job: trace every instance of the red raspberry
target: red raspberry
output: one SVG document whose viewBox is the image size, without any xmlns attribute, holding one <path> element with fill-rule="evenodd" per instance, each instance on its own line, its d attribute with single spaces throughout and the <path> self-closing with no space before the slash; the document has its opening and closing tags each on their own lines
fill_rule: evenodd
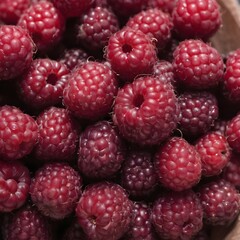
<svg viewBox="0 0 240 240">
<path fill-rule="evenodd" d="M 136 143 L 140 145 L 150 145 L 159 144 L 169 136 L 176 127 L 178 119 L 178 106 L 176 97 L 172 87 L 167 81 L 162 81 L 157 78 L 149 76 L 144 77 L 140 77 L 130 84 L 126 84 L 123 88 L 119 89 L 117 96 L 115 100 L 113 116 L 113 120 L 116 126 L 118 126 L 120 133 L 128 140 Z"/>
<path fill-rule="evenodd" d="M 187 136 L 192 136 L 194 137 L 199 136 L 205 133 L 214 125 L 214 121 L 218 118 L 219 113 L 218 104 L 216 97 L 212 93 L 203 91 L 205 92 L 186 92 L 180 95 L 178 99 L 180 108 L 180 114 L 179 127 L 183 134 Z"/>
<path fill-rule="evenodd" d="M 197 192 L 203 207 L 204 214 L 204 218 L 207 223 L 213 225 L 225 225 L 231 223 L 237 216 L 239 212 L 240 208 L 239 194 L 233 185 L 225 180 L 220 178 L 221 179 L 213 180 L 200 186 Z"/>
<path fill-rule="evenodd" d="M 5 215 L 4 218 L 2 227 L 3 231 L 3 238 L 9 240 L 14 240 L 19 239 L 24 240 L 28 239 L 47 240 L 51 240 L 52 238 L 52 234 L 50 228 L 50 224 L 48 220 L 43 216 L 40 213 L 36 208 L 28 204 L 17 211 L 13 213 Z"/>
<path fill-rule="evenodd" d="M 199 38 L 206 39 L 210 37 L 218 30 L 220 26 L 222 21 L 221 19 L 220 8 L 216 0 L 201 0 L 203 1 L 195 0 L 178 0 L 172 14 L 173 18 L 174 27 L 178 35 L 182 38 Z"/>
<path fill-rule="evenodd" d="M 37 142 L 38 138 L 38 127 L 34 119 L 29 115 L 24 113 L 19 109 L 13 106 L 6 105 L 1 107 L 0 108 L 0 120 L 1 118 L 0 127 L 0 154 L 1 158 L 5 159 L 14 160 L 22 158 L 30 153 Z"/>
<path fill-rule="evenodd" d="M 108 66 L 102 63 L 89 61 L 80 67 L 75 70 L 69 77 L 68 83 L 64 91 L 64 104 L 73 114 L 79 118 L 88 119 L 93 120 L 101 118 L 108 114 L 111 109 L 115 95 L 117 94 L 118 84 L 114 74 Z"/>
<path fill-rule="evenodd" d="M 34 4 L 33 4 L 27 9 L 23 13 L 18 21 L 18 25 L 28 30 L 33 40 L 36 45 L 38 50 L 42 52 L 52 47 L 60 41 L 64 30 L 65 24 L 64 20 L 60 12 L 55 8 L 51 2 L 45 1 L 40 1 Z"/>
<path fill-rule="evenodd" d="M 91 7 L 95 0 L 66 0 L 50 0 L 54 5 L 57 8 L 61 11 L 64 16 L 68 18 L 71 17 L 76 17 L 80 16 Z"/>
<path fill-rule="evenodd" d="M 154 160 L 155 169 L 159 179 L 163 186 L 169 189 L 176 191 L 180 191 L 191 188 L 196 185 L 199 181 L 201 177 L 201 160 L 200 156 L 194 147 L 194 146 L 190 145 L 187 141 L 182 138 L 177 137 L 173 137 L 168 140 L 164 145 L 159 148 L 155 155 Z"/>
<path fill-rule="evenodd" d="M 189 190 L 188 191 L 176 192 L 171 192 L 163 193 L 155 202 L 153 206 L 152 213 L 152 222 L 159 236 L 164 239 L 190 239 L 200 231 L 203 225 L 202 219 L 203 217 L 203 212 L 201 204 L 199 199 L 193 191 Z"/>
<path fill-rule="evenodd" d="M 227 120 L 219 119 L 218 119 L 214 122 L 214 126 L 212 128 L 213 131 L 225 136 L 226 127 L 228 122 Z"/>
<path fill-rule="evenodd" d="M 31 179 L 30 178 L 30 174 L 28 169 L 20 163 L 16 162 L 7 163 L 7 162 L 0 161 L 0 200 L 1 198 L 0 205 L 0 212 L 9 212 L 13 211 L 13 210 L 21 207 L 25 202 L 28 196 L 30 183 Z"/>
<path fill-rule="evenodd" d="M 125 234 L 130 226 L 132 209 L 133 205 L 131 201 L 128 198 L 123 188 L 118 185 L 114 183 L 106 182 L 100 182 L 87 187 L 84 191 L 77 205 L 76 212 L 78 219 L 79 224 L 80 224 L 84 231 L 90 239 L 101 240 L 109 240 L 118 239 Z"/>
<path fill-rule="evenodd" d="M 77 39 L 80 43 L 82 45 L 86 48 L 92 52 L 103 49 L 107 44 L 110 37 L 113 34 L 119 30 L 119 25 L 118 20 L 115 14 L 107 8 L 101 7 L 95 7 L 97 8 L 92 8 L 86 13 L 82 15 L 77 26 Z"/>
<path fill-rule="evenodd" d="M 231 151 L 226 138 L 225 137 L 225 136 L 215 132 L 209 132 L 197 140 L 197 142 L 195 145 L 196 149 L 200 155 L 202 164 L 202 175 L 207 176 L 209 176 L 218 175 L 230 160 L 231 156 Z"/>
<path fill-rule="evenodd" d="M 69 215 L 73 211 L 80 196 L 81 192 L 82 179 L 76 171 L 66 163 L 49 163 L 38 169 L 31 183 L 30 188 L 31 199 L 43 215 L 48 216 L 55 219 L 62 219 Z"/>
<path fill-rule="evenodd" d="M 207 89 L 218 85 L 223 76 L 223 71 L 224 69 L 222 57 L 216 49 L 203 42 L 200 40 L 194 40 L 190 39 L 182 42 L 178 45 L 173 54 L 174 57 L 173 64 L 176 80 L 178 81 L 186 87 L 193 89 Z"/>
<path fill-rule="evenodd" d="M 165 12 L 169 13 L 173 13 L 172 12 L 176 4 L 177 0 L 148 0 L 148 7 L 151 8 L 158 8 Z"/>
<path fill-rule="evenodd" d="M 89 240 L 83 231 L 77 220 L 74 220 L 74 221 L 70 223 L 70 224 L 65 231 L 63 237 L 62 236 L 61 240 Z"/>
<path fill-rule="evenodd" d="M 17 26 L 9 25 L 2 25 L 0 28 L 0 80 L 6 80 L 14 78 L 21 75 L 24 71 L 28 69 L 32 62 L 34 48 L 34 44 L 27 31 Z"/>
<path fill-rule="evenodd" d="M 145 197 L 149 196 L 155 189 L 157 185 L 157 177 L 152 161 L 152 157 L 150 153 L 149 152 L 139 151 L 130 151 L 132 152 L 128 152 L 128 154 L 121 171 L 121 181 L 122 185 L 132 197 L 137 198 L 143 199 Z"/>
<path fill-rule="evenodd" d="M 131 18 L 129 20 L 125 25 L 133 29 L 140 30 L 156 43 L 156 45 L 159 49 L 163 49 L 171 38 L 171 32 L 173 25 L 169 15 L 165 13 L 159 9 L 155 8 L 156 9 L 149 9 L 141 12 L 135 15 Z"/>
<path fill-rule="evenodd" d="M 71 161 L 75 157 L 78 139 L 78 127 L 76 122 L 67 110 L 62 108 L 51 107 L 40 114 L 37 119 L 37 123 L 39 127 L 39 139 L 37 144 L 34 150 L 34 156 L 40 161 Z"/>
<path fill-rule="evenodd" d="M 89 125 L 80 136 L 79 143 L 78 162 L 78 166 L 81 173 L 89 178 L 93 178 L 98 179 L 107 178 L 112 176 L 120 169 L 121 165 L 125 158 L 125 148 L 121 139 L 118 133 L 114 127 L 110 123 L 106 121 L 100 121 L 92 125 Z"/>
<path fill-rule="evenodd" d="M 68 81 L 67 79 L 69 71 L 66 66 L 62 63 L 46 58 L 47 59 L 35 59 L 32 64 L 29 70 L 19 78 L 18 83 L 18 92 L 21 99 L 25 104 L 33 110 L 41 110 L 52 105 L 56 105 L 61 103 L 63 94 L 63 90 Z"/>
<path fill-rule="evenodd" d="M 141 74 L 146 74 L 151 73 L 154 64 L 157 58 L 156 55 L 156 50 L 150 38 L 140 30 L 135 30 L 128 27 L 120 30 L 111 36 L 108 43 L 106 50 L 107 56 L 106 54 L 107 59 L 110 63 L 113 71 L 119 74 L 119 78 L 125 81 L 132 81 L 137 76 Z"/>
<path fill-rule="evenodd" d="M 1 0 L 0 5 L 0 20 L 7 24 L 17 24 L 19 18 L 25 9 L 26 9 L 30 6 L 31 0 Z"/>
</svg>

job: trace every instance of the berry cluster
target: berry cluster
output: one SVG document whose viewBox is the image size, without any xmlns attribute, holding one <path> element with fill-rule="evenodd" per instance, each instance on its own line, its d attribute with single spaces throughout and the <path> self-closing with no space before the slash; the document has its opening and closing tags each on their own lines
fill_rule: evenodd
<svg viewBox="0 0 240 240">
<path fill-rule="evenodd" d="M 240 211 L 240 108 L 240 49 L 230 53 L 225 60 L 209 41 L 222 25 L 221 8 L 215 0 L 33 0 L 1 0 L 0 7 L 0 214 L 0 239 L 7 240 L 81 240 L 183 240 L 210 239 L 211 227 L 230 224 L 235 220 Z M 231 104 L 237 108 L 225 108 Z"/>
</svg>

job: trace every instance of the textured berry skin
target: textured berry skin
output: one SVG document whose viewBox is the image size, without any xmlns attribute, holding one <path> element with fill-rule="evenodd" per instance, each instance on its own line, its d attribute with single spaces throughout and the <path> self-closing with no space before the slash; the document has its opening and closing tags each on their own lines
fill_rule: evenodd
<svg viewBox="0 0 240 240">
<path fill-rule="evenodd" d="M 159 236 L 163 239 L 190 239 L 199 232 L 203 225 L 203 210 L 199 199 L 193 191 L 189 190 L 188 191 L 163 193 L 155 202 L 153 205 L 152 214 L 152 222 Z"/>
<path fill-rule="evenodd" d="M 212 36 L 219 28 L 222 22 L 220 12 L 220 8 L 216 0 L 205 0 L 201 1 L 195 0 L 178 0 L 172 14 L 174 26 L 175 30 L 180 37 L 185 38 L 199 38 L 206 39 Z"/>
<path fill-rule="evenodd" d="M 218 175 L 230 160 L 231 156 L 231 151 L 229 146 L 227 140 L 224 135 L 222 135 L 216 132 L 209 132 L 197 140 L 197 142 L 195 145 L 196 150 L 197 150 L 201 157 L 202 167 L 202 175 L 207 176 L 209 176 Z"/>
<path fill-rule="evenodd" d="M 0 20 L 1 20 L 6 24 L 13 24 L 13 25 L 17 24 L 19 18 L 25 9 L 27 9 L 30 5 L 31 1 L 29 0 L 2 0 L 0 3 Z"/>
<path fill-rule="evenodd" d="M 70 114 L 66 109 L 54 107 L 51 107 L 40 114 L 37 119 L 37 123 L 39 128 L 39 139 L 34 149 L 34 157 L 40 161 L 70 161 L 75 157 L 78 140 L 78 134 L 79 130 L 76 122 Z"/>
<path fill-rule="evenodd" d="M 84 191 L 78 202 L 76 210 L 76 214 L 78 218 L 79 223 L 88 237 L 95 240 L 116 240 L 123 236 L 130 226 L 132 209 L 133 205 L 131 201 L 128 198 L 123 188 L 118 185 L 114 183 L 106 182 L 100 182 L 88 186 Z"/>
<path fill-rule="evenodd" d="M 180 95 L 178 99 L 179 104 L 180 108 L 180 114 L 179 127 L 183 134 L 187 136 L 199 136 L 205 133 L 213 126 L 215 121 L 219 117 L 219 112 L 218 103 L 216 97 L 212 93 L 203 91 L 205 92 L 186 92 Z"/>
<path fill-rule="evenodd" d="M 69 78 L 68 83 L 64 91 L 64 104 L 76 117 L 86 119 L 92 119 L 90 120 L 98 119 L 108 114 L 111 109 L 113 102 L 114 98 L 117 94 L 118 84 L 114 74 L 108 66 L 102 63 L 94 62 L 90 61 L 77 68 Z"/>
<path fill-rule="evenodd" d="M 91 51 L 95 51 L 103 49 L 107 44 L 110 37 L 113 34 L 119 30 L 119 25 L 118 20 L 116 16 L 112 11 L 107 8 L 101 7 L 94 7 L 96 8 L 92 8 L 86 13 L 81 16 L 79 23 L 77 27 L 77 39 L 80 43 L 80 44 Z"/>
<path fill-rule="evenodd" d="M 133 29 L 140 30 L 156 43 L 156 46 L 160 49 L 164 48 L 169 40 L 171 39 L 171 32 L 173 25 L 169 15 L 157 8 L 153 8 L 155 9 L 149 9 L 141 12 L 135 15 L 131 18 L 129 20 L 125 25 Z"/>
<path fill-rule="evenodd" d="M 120 133 L 128 140 L 136 143 L 140 145 L 150 145 L 159 144 L 168 137 L 175 128 L 178 120 L 178 114 L 179 110 L 176 97 L 172 87 L 167 81 L 162 81 L 157 78 L 149 76 L 144 77 L 140 77 L 133 82 L 125 85 L 123 88 L 119 89 L 117 96 L 115 100 L 113 116 L 113 120 L 116 126 L 118 126 Z"/>
<path fill-rule="evenodd" d="M 237 216 L 239 212 L 239 207 L 240 203 L 239 198 L 239 194 L 233 185 L 229 182 L 223 179 L 219 178 L 208 183 L 203 184 L 198 190 L 197 192 L 203 207 L 204 214 L 204 218 L 207 223 L 213 225 L 224 225 L 228 224 L 234 220 Z"/>
<path fill-rule="evenodd" d="M 171 14 L 176 4 L 176 1 L 178 0 L 148 0 L 147 7 L 150 8 L 157 8 L 162 10 L 163 11 Z"/>
<path fill-rule="evenodd" d="M 220 119 L 217 119 L 214 123 L 214 125 L 212 129 L 213 131 L 225 136 L 226 127 L 228 122 L 229 121 L 225 120 L 218 118 Z"/>
<path fill-rule="evenodd" d="M 3 238 L 7 240 L 14 240 L 18 239 L 25 240 L 29 239 L 46 240 L 51 240 L 52 238 L 52 234 L 50 229 L 50 225 L 47 219 L 43 216 L 40 213 L 36 208 L 30 205 L 26 205 L 17 211 L 13 213 L 5 215 L 4 218 L 2 228 Z"/>
<path fill-rule="evenodd" d="M 121 172 L 121 181 L 122 185 L 127 191 L 130 195 L 130 196 L 142 199 L 144 199 L 144 197 L 148 196 L 154 191 L 157 184 L 157 177 L 152 161 L 152 157 L 150 153 L 141 151 L 136 152 L 132 151 L 134 152 L 128 152 L 127 158 L 124 162 Z"/>
<path fill-rule="evenodd" d="M 189 40 L 182 41 L 176 48 L 173 54 L 174 59 L 173 62 L 174 71 L 176 79 L 179 83 L 190 89 L 208 89 L 212 87 L 217 86 L 221 80 L 223 76 L 223 71 L 224 69 L 222 57 L 216 49 L 203 42 L 200 40 L 187 39 Z"/>
<path fill-rule="evenodd" d="M 31 199 L 36 206 L 43 215 L 48 216 L 55 219 L 62 219 L 67 216 L 73 211 L 80 196 L 81 192 L 82 179 L 78 173 L 71 167 L 65 163 L 49 163 L 38 169 L 31 183 L 30 188 Z"/>
<path fill-rule="evenodd" d="M 132 81 L 137 76 L 141 74 L 146 74 L 151 73 L 154 64 L 157 58 L 156 55 L 156 50 L 154 45 L 149 37 L 140 30 L 135 30 L 128 27 L 120 30 L 111 36 L 108 43 L 106 50 L 106 59 L 110 62 L 112 70 L 116 72 L 123 81 Z"/>
<path fill-rule="evenodd" d="M 21 75 L 24 71 L 28 69 L 32 62 L 34 47 L 33 42 L 27 31 L 17 26 L 11 25 L 0 25 L 0 80 L 8 80 L 16 77 Z"/>
<path fill-rule="evenodd" d="M 116 130 L 112 124 L 106 121 L 100 121 L 95 124 L 88 126 L 80 136 L 79 142 L 78 161 L 78 166 L 81 173 L 89 178 L 101 179 L 110 177 L 114 175 L 120 168 L 122 163 L 125 159 L 125 147 L 121 138 Z"/>
<path fill-rule="evenodd" d="M 30 183 L 30 177 L 29 170 L 23 165 L 17 162 L 9 163 L 1 161 L 0 162 L 0 200 L 1 198 L 0 205 L 0 212 L 10 212 L 21 207 L 25 202 L 28 196 Z"/>
<path fill-rule="evenodd" d="M 162 146 L 158 150 L 155 155 L 154 159 L 154 163 L 157 175 L 160 182 L 165 187 L 172 190 L 177 191 L 181 191 L 187 189 L 189 189 L 194 186 L 198 183 L 201 177 L 201 160 L 200 156 L 194 147 L 188 143 L 185 139 L 177 137 L 172 137 Z"/>
<path fill-rule="evenodd" d="M 3 105 L 5 106 L 0 107 L 0 120 L 1 118 L 0 127 L 0 155 L 2 159 L 10 160 L 14 160 L 22 158 L 30 153 L 37 142 L 38 138 L 38 127 L 34 119 L 29 115 L 24 113 L 19 109 L 13 106 Z"/>
<path fill-rule="evenodd" d="M 19 26 L 25 29 L 27 29 L 31 36 L 39 51 L 43 52 L 52 47 L 60 41 L 65 27 L 65 21 L 62 15 L 54 6 L 51 2 L 47 1 L 40 1 L 33 4 L 28 8 L 24 11 L 19 20 L 18 23 Z"/>
<path fill-rule="evenodd" d="M 60 104 L 62 100 L 63 90 L 67 83 L 67 79 L 69 72 L 66 66 L 62 63 L 46 58 L 41 59 L 35 59 L 32 64 L 30 68 L 24 75 L 19 78 L 18 83 L 18 87 L 19 85 L 18 91 L 19 95 L 25 104 L 30 108 L 34 110 L 41 110 L 50 106 Z"/>
</svg>

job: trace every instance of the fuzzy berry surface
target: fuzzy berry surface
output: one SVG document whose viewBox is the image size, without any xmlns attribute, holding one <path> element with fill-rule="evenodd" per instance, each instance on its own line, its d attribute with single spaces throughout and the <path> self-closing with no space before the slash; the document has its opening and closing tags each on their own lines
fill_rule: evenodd
<svg viewBox="0 0 240 240">
<path fill-rule="evenodd" d="M 21 158 L 31 153 L 32 150 L 36 144 L 38 139 L 38 127 L 35 120 L 29 115 L 23 112 L 18 108 L 13 106 L 5 105 L 0 108 L 0 120 L 1 118 L 0 127 L 0 153 L 1 159 L 10 160 L 16 160 Z"/>
<path fill-rule="evenodd" d="M 42 162 L 63 161 L 71 162 L 75 156 L 77 148 L 78 140 L 80 129 L 76 121 L 71 115 L 68 110 L 63 108 L 51 107 L 42 112 L 37 118 L 36 122 L 37 122 L 39 129 L 39 139 L 33 151 L 34 157 Z"/>
<path fill-rule="evenodd" d="M 190 239 L 200 231 L 203 225 L 203 211 L 200 200 L 196 194 L 190 190 L 185 191 L 177 192 L 170 192 L 164 193 L 153 203 L 152 216 L 152 223 L 159 236 L 164 239 Z"/>
<path fill-rule="evenodd" d="M 76 170 L 75 170 L 66 163 L 48 163 L 38 169 L 31 181 L 30 190 L 31 199 L 41 213 L 45 216 L 55 219 L 62 219 L 72 213 L 81 194 L 82 179 Z"/>
<path fill-rule="evenodd" d="M 147 7 L 148 8 L 156 8 L 161 9 L 161 10 L 170 14 L 171 14 L 176 4 L 177 0 L 148 0 Z"/>
<path fill-rule="evenodd" d="M 214 48 L 200 40 L 188 39 L 179 43 L 174 52 L 173 53 L 173 64 L 175 76 L 177 81 L 181 84 L 190 89 L 207 89 L 215 87 L 219 84 L 223 77 L 224 67 L 222 58 L 219 52 Z"/>
<path fill-rule="evenodd" d="M 79 141 L 78 156 L 78 167 L 80 172 L 84 175 L 89 178 L 98 179 L 105 179 L 112 176 L 119 171 L 123 162 L 125 159 L 125 145 L 115 127 L 110 122 L 106 121 L 98 121 L 98 122 L 87 127 L 80 135 Z"/>
<path fill-rule="evenodd" d="M 4 217 L 2 228 L 3 238 L 9 240 L 14 240 L 19 239 L 24 240 L 29 239 L 46 240 L 50 240 L 52 239 L 52 235 L 50 226 L 50 222 L 34 207 L 29 204 L 28 204 L 13 213 L 6 214 Z"/>
<path fill-rule="evenodd" d="M 29 68 L 33 60 L 34 44 L 28 32 L 20 27 L 13 25 L 0 25 L 0 80 L 9 80 L 21 75 Z"/>
<path fill-rule="evenodd" d="M 9 162 L 11 163 L 0 161 L 0 200 L 1 198 L 0 205 L 0 212 L 10 212 L 21 207 L 26 201 L 29 194 L 30 180 L 31 182 L 29 170 L 25 166 L 18 162 Z"/>
<path fill-rule="evenodd" d="M 117 184 L 110 182 L 99 182 L 88 186 L 84 191 L 77 204 L 76 211 L 77 218 L 79 223 L 86 234 L 90 239 L 101 240 L 107 240 L 118 239 L 122 237 L 126 232 L 130 226 L 131 220 L 131 216 L 133 205 L 129 199 L 124 189 Z"/>
<path fill-rule="evenodd" d="M 178 0 L 172 14 L 175 31 L 176 31 L 179 37 L 186 38 L 194 38 L 207 39 L 213 35 L 218 30 L 221 25 L 222 21 L 221 17 L 220 8 L 216 0 L 204 0 L 200 1 L 196 0 Z"/>
<path fill-rule="evenodd" d="M 112 70 L 108 66 L 103 63 L 89 61 L 84 64 L 78 68 L 70 75 L 68 79 L 68 83 L 64 90 L 63 100 L 65 107 L 77 117 L 84 119 L 96 120 L 101 118 L 108 114 L 112 107 L 113 102 L 118 90 L 118 82 Z"/>
<path fill-rule="evenodd" d="M 114 123 L 118 128 L 123 137 L 132 142 L 134 142 L 140 145 L 152 145 L 159 144 L 169 136 L 176 127 L 178 119 L 179 110 L 176 96 L 171 84 L 164 80 L 159 80 L 158 78 L 150 76 L 140 77 L 133 82 L 125 85 L 119 90 L 115 100 L 113 114 L 113 119 Z"/>
<path fill-rule="evenodd" d="M 136 30 L 129 27 L 125 27 L 117 32 L 111 36 L 108 42 L 106 49 L 106 57 L 108 61 L 111 65 L 112 70 L 116 72 L 119 78 L 123 81 L 128 81 L 132 82 L 137 75 L 146 74 L 151 74 L 152 70 L 154 64 L 157 59 L 155 47 L 150 38 L 140 30 Z"/>
<path fill-rule="evenodd" d="M 211 181 L 200 186 L 197 192 L 199 196 L 203 209 L 204 215 L 204 219 L 208 224 L 213 225 L 223 225 L 231 223 L 237 216 L 239 212 L 239 207 L 240 203 L 239 198 L 239 194 L 234 185 L 227 181 L 223 179 L 219 178 L 219 179 Z"/>
<path fill-rule="evenodd" d="M 157 175 L 160 182 L 163 186 L 169 189 L 176 191 L 180 191 L 191 188 L 197 184 L 200 181 L 202 168 L 200 155 L 196 150 L 194 146 L 190 145 L 185 139 L 178 137 L 172 137 L 161 146 L 156 153 L 154 157 L 154 163 Z"/>
<path fill-rule="evenodd" d="M 64 87 L 66 86 L 68 79 L 69 70 L 64 64 L 57 61 L 46 58 L 36 58 L 32 63 L 28 71 L 24 74 L 18 79 L 18 93 L 25 105 L 31 109 L 40 111 L 48 107 L 61 104 L 62 100 Z"/>
</svg>

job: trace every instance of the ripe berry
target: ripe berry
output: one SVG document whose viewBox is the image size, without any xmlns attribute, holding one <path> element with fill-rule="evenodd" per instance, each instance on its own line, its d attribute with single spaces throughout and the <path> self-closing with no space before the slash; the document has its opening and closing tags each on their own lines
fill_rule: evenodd
<svg viewBox="0 0 240 240">
<path fill-rule="evenodd" d="M 222 57 L 216 49 L 205 43 L 200 40 L 196 40 L 188 39 L 189 40 L 182 41 L 176 48 L 173 54 L 174 59 L 173 64 L 175 76 L 177 81 L 182 84 L 186 87 L 192 89 L 208 89 L 217 86 L 221 80 L 223 76 L 224 67 Z"/>
<path fill-rule="evenodd" d="M 201 175 L 201 159 L 199 154 L 194 147 L 195 146 L 190 145 L 187 141 L 182 138 L 177 137 L 173 137 L 168 140 L 156 153 L 154 159 L 154 163 L 157 175 L 159 180 L 163 185 L 165 187 L 171 189 L 175 191 L 181 191 L 187 189 L 189 189 L 195 185 L 200 181 Z"/>
<path fill-rule="evenodd" d="M 178 120 L 178 115 L 179 111 L 176 97 L 171 84 L 164 80 L 163 81 L 156 77 L 147 76 L 145 77 L 141 77 L 119 89 L 114 105 L 113 120 L 122 135 L 128 140 L 136 143 L 140 145 L 150 145 L 159 144 L 169 136 L 175 128 Z M 164 79 L 164 76 L 160 77 Z"/>
<path fill-rule="evenodd" d="M 29 193 L 30 180 L 30 174 L 28 169 L 23 165 L 15 161 L 10 163 L 6 162 L 0 161 L 0 200 L 1 198 L 0 205 L 0 212 L 9 212 L 13 211 L 13 210 L 21 207 L 25 202 L 27 198 Z"/>
<path fill-rule="evenodd" d="M 114 183 L 106 182 L 100 182 L 88 186 L 84 191 L 77 204 L 76 213 L 78 221 L 81 226 L 83 230 L 90 239 L 101 240 L 114 240 L 120 239 L 120 237 L 124 235 L 130 226 L 132 209 L 133 205 L 131 201 L 128 198 L 123 188 L 118 185 Z"/>
<path fill-rule="evenodd" d="M 108 42 L 106 50 L 106 59 L 110 62 L 112 70 L 116 72 L 121 80 L 126 81 L 132 81 L 137 76 L 143 74 L 147 74 L 151 73 L 154 64 L 157 58 L 156 54 L 156 50 L 154 45 L 149 37 L 140 30 L 135 30 L 128 27 L 120 30 L 111 36 Z"/>
<path fill-rule="evenodd" d="M 73 211 L 80 196 L 81 192 L 82 179 L 76 171 L 66 163 L 49 163 L 38 169 L 31 183 L 30 188 L 31 199 L 38 209 L 43 215 L 48 216 L 55 219 L 62 219 L 69 215 Z"/>
<path fill-rule="evenodd" d="M 187 191 L 162 193 L 162 195 L 157 199 L 153 205 L 152 214 L 152 221 L 153 225 L 157 232 L 160 237 L 164 239 L 190 239 L 199 232 L 203 225 L 202 218 L 203 220 L 203 212 L 201 204 L 199 199 L 193 191 L 189 190 Z"/>
</svg>

